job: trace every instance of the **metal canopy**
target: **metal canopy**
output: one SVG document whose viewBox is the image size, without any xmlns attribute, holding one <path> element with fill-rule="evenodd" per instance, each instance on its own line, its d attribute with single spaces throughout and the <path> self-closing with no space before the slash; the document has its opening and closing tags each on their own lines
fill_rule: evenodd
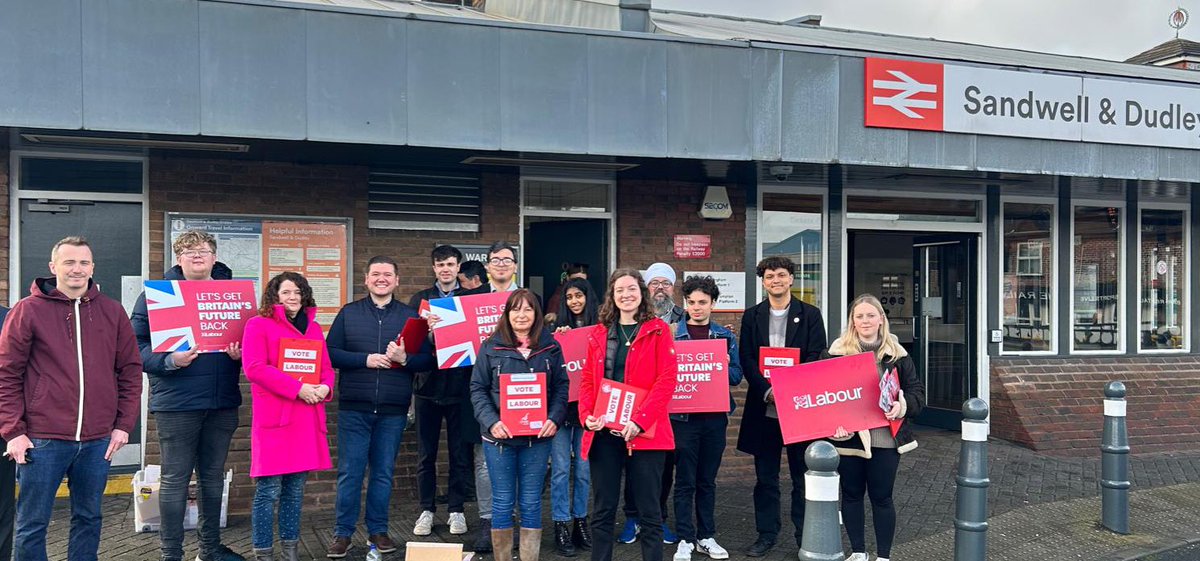
<svg viewBox="0 0 1200 561">
<path fill-rule="evenodd" d="M 713 39 L 754 39 L 753 31 L 767 24 L 653 12 L 655 23 L 696 37 L 602 31 L 507 22 L 467 10 L 412 1 L 360 0 L 44 0 L 0 5 L 0 126 L 333 142 L 634 157 L 817 162 L 1200 182 L 1200 151 L 864 128 L 863 123 L 863 53 L 869 42 L 850 47 L 793 45 Z M 999 65 L 1000 49 L 911 40 L 959 55 L 952 57 Z M 1093 61 L 1158 78 L 1167 70 Z M 724 30 L 700 33 L 701 21 Z M 828 30 L 851 38 L 872 35 Z"/>
</svg>

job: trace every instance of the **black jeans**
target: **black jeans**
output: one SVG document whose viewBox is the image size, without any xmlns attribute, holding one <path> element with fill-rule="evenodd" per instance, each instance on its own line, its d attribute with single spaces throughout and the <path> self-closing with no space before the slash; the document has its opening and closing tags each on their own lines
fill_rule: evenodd
<svg viewBox="0 0 1200 561">
<path fill-rule="evenodd" d="M 780 448 L 764 452 L 754 456 L 756 479 L 753 494 L 755 512 L 756 528 L 760 536 L 776 539 L 781 529 L 780 512 L 781 505 L 780 496 Z M 805 509 L 804 476 L 807 469 L 804 457 L 805 448 L 812 442 L 802 442 L 783 447 L 786 451 L 792 488 L 791 493 L 791 517 L 794 527 L 794 535 L 798 547 L 801 542 Z"/>
<path fill-rule="evenodd" d="M 437 476 L 436 466 L 443 418 L 446 422 L 446 429 L 449 464 L 448 483 L 448 511 L 462 513 L 467 491 L 468 479 L 473 476 L 472 445 L 461 438 L 463 405 L 456 403 L 443 405 L 429 399 L 414 396 L 418 451 L 417 480 L 419 501 L 422 509 L 436 512 Z"/>
<path fill-rule="evenodd" d="M 676 520 L 676 530 L 681 540 L 694 543 L 698 540 L 715 537 L 715 482 L 726 445 L 728 417 L 725 413 L 690 414 L 688 421 L 672 420 L 676 446 L 675 454 L 675 474 L 674 505 Z"/>
<path fill-rule="evenodd" d="M 899 452 L 893 448 L 873 448 L 871 459 L 843 455 L 838 467 L 841 483 L 843 521 L 853 552 L 865 552 L 865 523 L 864 492 L 870 496 L 878 556 L 888 558 L 895 532 L 896 516 L 892 497 L 899 461 Z"/>
<path fill-rule="evenodd" d="M 596 433 L 589 452 L 589 460 L 592 477 L 593 501 L 593 515 L 591 526 L 593 536 L 591 555 L 591 561 L 611 561 L 615 541 L 614 528 L 620 495 L 622 473 L 631 486 L 633 504 L 639 513 L 642 526 L 640 542 L 643 561 L 663 561 L 662 520 L 659 499 L 662 473 L 666 451 L 636 451 L 629 455 L 624 441 L 603 430 Z"/>
<path fill-rule="evenodd" d="M 669 503 L 673 486 L 675 466 L 675 453 L 671 451 L 665 451 L 664 464 L 662 472 L 660 498 L 660 507 L 664 524 L 669 517 Z M 633 499 L 634 491 L 628 479 L 625 480 L 623 495 L 623 511 L 627 519 L 639 519 L 636 503 Z"/>
<path fill-rule="evenodd" d="M 0 561 L 10 561 L 12 552 L 14 528 L 15 498 L 15 463 L 5 455 L 0 460 Z M 7 442 L 0 438 L 0 445 L 6 446 Z"/>
<path fill-rule="evenodd" d="M 163 559 L 183 559 L 183 522 L 188 496 L 188 487 L 193 471 L 197 474 L 199 519 L 198 536 L 201 559 L 210 559 L 220 543 L 220 517 L 224 480 L 225 463 L 231 439 L 239 423 L 238 408 L 155 413 L 161 456 L 161 483 L 159 497 L 161 517 L 160 539 Z"/>
</svg>

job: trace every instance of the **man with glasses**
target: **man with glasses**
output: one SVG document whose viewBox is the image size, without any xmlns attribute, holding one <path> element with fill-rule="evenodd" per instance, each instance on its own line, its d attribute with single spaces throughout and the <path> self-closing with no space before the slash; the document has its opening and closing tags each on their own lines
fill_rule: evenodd
<svg viewBox="0 0 1200 561">
<path fill-rule="evenodd" d="M 220 518 L 226 458 L 232 437 L 239 423 L 238 409 L 242 401 L 240 386 L 241 349 L 239 343 L 231 343 L 224 353 L 198 353 L 196 349 L 166 353 L 153 353 L 145 292 L 140 296 L 130 317 L 146 373 L 150 383 L 149 411 L 155 415 L 161 454 L 161 482 L 159 501 L 162 522 L 159 534 L 163 561 L 180 561 L 183 557 L 183 521 L 187 503 L 187 491 L 193 471 L 197 473 L 199 492 L 199 555 L 195 558 L 201 561 L 238 561 L 244 558 L 220 543 Z M 232 270 L 216 258 L 216 239 L 206 232 L 194 230 L 182 234 L 171 244 L 177 263 L 163 275 L 165 280 L 232 280 Z"/>
<path fill-rule="evenodd" d="M 509 292 L 517 290 L 519 286 L 516 280 L 517 261 L 514 247 L 505 241 L 496 241 L 489 247 L 486 267 L 490 280 L 492 292 Z"/>
<path fill-rule="evenodd" d="M 655 315 L 672 326 L 685 320 L 686 314 L 682 307 L 675 304 L 673 299 L 675 282 L 677 278 L 674 269 L 670 266 L 661 262 L 656 262 L 648 267 L 644 275 L 651 297 Z"/>
</svg>

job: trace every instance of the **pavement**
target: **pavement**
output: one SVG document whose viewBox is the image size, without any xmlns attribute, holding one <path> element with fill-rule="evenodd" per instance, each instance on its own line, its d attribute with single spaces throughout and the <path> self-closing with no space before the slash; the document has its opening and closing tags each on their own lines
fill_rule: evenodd
<svg viewBox="0 0 1200 561">
<path fill-rule="evenodd" d="M 1090 458 L 1064 458 L 1040 454 L 993 438 L 989 443 L 989 561 L 1057 559 L 1174 561 L 1200 559 L 1200 464 L 1200 451 L 1132 456 L 1131 534 L 1122 536 L 1100 528 L 1099 451 Z M 933 429 L 918 430 L 919 447 L 902 458 L 894 495 L 898 519 L 892 560 L 953 560 L 955 481 L 959 446 L 958 433 Z M 159 559 L 157 533 L 133 533 L 132 498 L 127 496 L 105 497 L 105 522 L 99 559 L 117 561 Z M 753 479 L 720 480 L 717 500 L 718 541 L 731 551 L 731 559 L 747 559 L 741 552 L 756 539 L 752 502 Z M 418 509 L 410 500 L 395 500 L 389 534 L 400 543 L 412 540 L 473 543 L 474 529 L 464 536 L 450 536 L 444 512 L 439 512 L 433 535 L 419 539 L 411 533 Z M 302 524 L 301 559 L 324 559 L 334 512 L 308 508 Z M 60 498 L 50 526 L 49 548 L 51 560 L 65 558 L 69 519 L 69 503 Z M 233 550 L 249 555 L 251 549 L 249 516 L 231 516 L 223 539 Z M 794 560 L 798 549 L 787 526 L 787 482 L 784 486 L 784 526 L 778 546 L 763 559 L 767 561 Z M 639 545 L 616 545 L 615 561 L 640 560 Z M 347 560 L 358 561 L 365 557 L 365 536 L 361 527 Z M 542 558 L 554 560 L 551 532 L 546 532 Z M 184 550 L 195 558 L 195 532 L 187 532 Z M 868 551 L 874 550 L 868 509 Z M 468 504 L 468 523 L 477 521 L 472 504 Z M 403 549 L 384 558 L 399 561 L 405 553 Z M 670 560 L 675 546 L 664 546 L 664 556 Z M 549 525 L 548 507 L 544 515 Z"/>
</svg>

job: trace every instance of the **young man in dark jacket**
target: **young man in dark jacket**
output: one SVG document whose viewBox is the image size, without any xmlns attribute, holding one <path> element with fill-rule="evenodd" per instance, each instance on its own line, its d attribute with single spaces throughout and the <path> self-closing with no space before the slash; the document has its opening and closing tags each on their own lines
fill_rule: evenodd
<svg viewBox="0 0 1200 561">
<path fill-rule="evenodd" d="M 71 526 L 68 548 L 73 558 L 96 559 L 102 524 L 102 500 L 112 456 L 126 444 L 138 421 L 142 386 L 142 365 L 131 325 L 120 303 L 103 295 L 91 278 L 94 268 L 91 248 L 83 238 L 69 237 L 59 241 L 51 252 L 50 269 L 54 277 L 35 279 L 28 297 L 19 301 L 10 313 L 0 341 L 0 435 L 7 443 L 5 454 L 21 465 L 14 557 L 24 560 L 46 560 L 46 535 L 57 491 L 65 475 L 71 482 Z"/>
<path fill-rule="evenodd" d="M 332 365 L 339 369 L 338 454 L 338 474 L 334 537 L 326 555 L 331 558 L 345 558 L 357 524 L 365 471 L 370 468 L 365 517 L 369 541 L 383 554 L 398 549 L 387 533 L 388 513 L 395 464 L 412 396 L 413 373 L 431 369 L 433 362 L 430 343 L 426 340 L 419 349 L 407 349 L 396 341 L 407 320 L 419 317 L 416 310 L 394 299 L 393 294 L 398 284 L 398 264 L 391 257 L 375 256 L 368 261 L 365 279 L 368 297 L 345 305 L 339 312 L 328 333 L 327 342 Z"/>
<path fill-rule="evenodd" d="M 786 347 L 799 349 L 802 364 L 819 360 L 828 346 L 823 319 L 818 309 L 795 298 L 791 295 L 795 266 L 787 257 L 772 256 L 764 259 L 756 266 L 756 273 L 761 279 L 767 299 L 745 311 L 741 323 L 740 362 L 749 385 L 737 446 L 737 450 L 754 455 L 756 479 L 753 495 L 758 540 L 746 550 L 746 556 L 762 557 L 774 547 L 780 528 L 780 453 L 786 448 L 792 486 L 791 499 L 791 514 L 796 542 L 800 546 L 805 505 L 804 488 L 805 461 L 804 453 L 808 443 L 800 443 L 784 446 L 770 384 L 760 370 L 759 350 L 763 347 Z"/>
<path fill-rule="evenodd" d="M 197 474 L 199 497 L 198 559 L 202 561 L 239 561 L 244 558 L 220 543 L 220 519 L 226 458 L 232 437 L 239 423 L 241 350 L 239 343 L 233 343 L 222 353 L 197 353 L 196 349 L 167 353 L 153 353 L 145 292 L 142 292 L 130 316 L 144 368 L 150 383 L 149 409 L 156 417 L 157 436 L 160 442 L 162 471 L 159 501 L 162 523 L 159 531 L 163 561 L 181 561 L 183 557 L 183 521 L 188 499 L 187 490 L 193 471 Z M 229 280 L 233 272 L 216 258 L 217 243 L 214 237 L 203 231 L 187 231 L 171 244 L 177 263 L 163 276 L 167 280 Z"/>
<path fill-rule="evenodd" d="M 414 404 L 418 443 L 417 488 L 422 511 L 413 530 L 416 535 L 422 536 L 431 534 L 436 510 L 437 480 L 436 467 L 443 419 L 445 419 L 449 465 L 447 494 L 450 532 L 457 535 L 465 534 L 468 530 L 463 506 L 467 494 L 472 462 L 472 442 L 463 440 L 464 403 L 468 398 L 468 386 L 471 374 L 471 367 L 436 369 L 436 364 L 432 368 L 416 373 L 414 384 Z M 456 248 L 448 245 L 439 245 L 431 253 L 432 268 L 435 278 L 434 286 L 412 295 L 410 307 L 419 308 L 422 300 L 468 295 L 479 291 L 463 289 L 458 280 L 459 266 L 463 254 Z"/>
</svg>

